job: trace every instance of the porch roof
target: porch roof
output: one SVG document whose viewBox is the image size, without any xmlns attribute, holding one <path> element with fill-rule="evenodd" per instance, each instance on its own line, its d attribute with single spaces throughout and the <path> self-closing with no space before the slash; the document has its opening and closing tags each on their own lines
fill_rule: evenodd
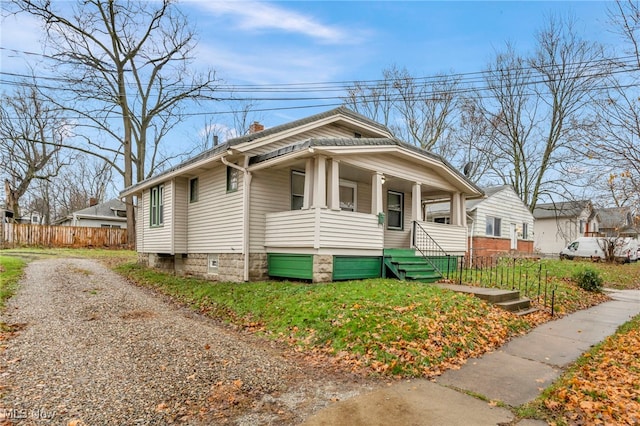
<svg viewBox="0 0 640 426">
<path fill-rule="evenodd" d="M 434 161 L 442 165 L 446 171 L 452 174 L 469 188 L 470 192 L 474 193 L 478 196 L 483 196 L 483 190 L 465 176 L 442 157 L 429 151 L 424 150 L 418 147 L 394 138 L 312 138 L 307 140 L 280 148 L 266 153 L 254 156 L 249 159 L 249 165 L 252 166 L 292 154 L 299 153 L 311 148 L 338 148 L 361 147 L 391 147 L 398 148 L 409 151 L 427 160 Z"/>
</svg>

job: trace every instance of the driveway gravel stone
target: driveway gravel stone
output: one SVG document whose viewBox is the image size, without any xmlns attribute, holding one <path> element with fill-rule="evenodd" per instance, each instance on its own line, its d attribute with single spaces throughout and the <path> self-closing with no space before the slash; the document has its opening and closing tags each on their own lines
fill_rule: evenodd
<svg viewBox="0 0 640 426">
<path fill-rule="evenodd" d="M 17 295 L 10 300 L 0 320 L 19 329 L 15 336 L 0 343 L 0 423 L 17 424 L 123 425 L 202 424 L 297 424 L 316 411 L 336 401 L 356 395 L 371 388 L 371 383 L 360 377 L 309 364 L 291 351 L 274 342 L 238 331 L 173 303 L 147 290 L 134 286 L 96 261 L 84 259 L 56 258 L 35 261 L 29 264 Z"/>
</svg>

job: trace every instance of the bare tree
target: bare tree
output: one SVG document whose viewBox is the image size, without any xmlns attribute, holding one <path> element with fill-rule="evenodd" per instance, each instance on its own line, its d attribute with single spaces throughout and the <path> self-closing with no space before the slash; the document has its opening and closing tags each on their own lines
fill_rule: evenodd
<svg viewBox="0 0 640 426">
<path fill-rule="evenodd" d="M 579 38 L 574 30 L 572 21 L 550 18 L 546 26 L 536 35 L 537 45 L 532 57 L 524 57 L 515 53 L 515 49 L 508 45 L 505 53 L 499 53 L 487 72 L 486 84 L 490 99 L 482 102 L 485 119 L 493 128 L 493 145 L 495 157 L 493 172 L 503 183 L 512 185 L 525 203 L 533 210 L 541 196 L 556 192 L 566 192 L 567 187 L 576 184 L 581 171 L 578 165 L 586 159 L 581 144 L 588 121 L 586 108 L 593 92 L 598 89 L 608 70 L 602 47 Z"/>
<path fill-rule="evenodd" d="M 640 136 L 640 93 L 638 89 L 640 62 L 640 7 L 637 1 L 616 1 L 609 9 L 609 16 L 613 31 L 620 35 L 626 46 L 625 53 L 631 55 L 628 61 L 620 61 L 616 70 L 623 71 L 612 75 L 608 82 L 609 90 L 596 101 L 598 116 L 598 132 L 594 132 L 593 151 L 604 160 L 605 171 L 602 175 L 603 180 L 607 178 L 606 187 L 614 199 L 616 205 L 633 205 L 640 212 L 640 144 L 637 140 Z"/>
<path fill-rule="evenodd" d="M 123 176 L 125 188 L 144 179 L 166 165 L 168 158 L 162 158 L 161 140 L 182 118 L 182 110 L 187 103 L 211 98 L 217 81 L 213 72 L 200 75 L 192 74 L 190 65 L 196 41 L 194 32 L 173 1 L 167 0 L 152 2 L 101 0 L 76 1 L 73 6 L 44 0 L 13 0 L 12 4 L 20 11 L 41 18 L 48 34 L 49 46 L 57 60 L 55 72 L 65 80 L 65 85 L 52 92 L 51 98 L 68 111 L 72 111 L 81 118 L 79 125 L 85 126 L 84 137 L 87 145 L 79 149 L 112 162 L 112 166 Z M 127 222 L 129 241 L 135 241 L 135 228 L 132 199 L 127 199 Z M 96 136 L 96 130 L 110 137 L 108 141 L 100 141 Z"/>
<path fill-rule="evenodd" d="M 372 85 L 357 83 L 347 89 L 347 95 L 343 100 L 343 104 L 372 119 L 383 123 L 399 138 L 428 150 L 438 150 L 438 144 L 451 128 L 456 109 L 456 91 L 459 85 L 459 78 L 442 74 L 429 78 L 416 78 L 405 69 L 399 69 L 394 66 L 383 71 L 383 79 Z"/>
<path fill-rule="evenodd" d="M 44 100 L 39 97 L 35 89 L 22 87 L 12 96 L 3 95 L 0 105 L 0 156 L 2 160 L 2 172 L 4 179 L 5 193 L 7 208 L 13 212 L 15 220 L 21 216 L 20 201 L 36 180 L 49 180 L 57 175 L 66 162 L 61 154 L 62 146 L 70 128 L 67 122 L 60 118 L 60 111 Z"/>
</svg>

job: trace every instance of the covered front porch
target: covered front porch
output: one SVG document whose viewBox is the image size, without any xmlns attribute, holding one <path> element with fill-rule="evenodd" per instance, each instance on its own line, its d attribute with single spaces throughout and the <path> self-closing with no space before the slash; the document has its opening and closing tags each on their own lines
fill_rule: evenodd
<svg viewBox="0 0 640 426">
<path fill-rule="evenodd" d="M 467 234 L 464 205 L 467 193 L 438 173 L 437 167 L 416 167 L 412 158 L 405 158 L 399 153 L 373 149 L 365 155 L 361 152 L 357 155 L 341 147 L 310 149 L 299 155 L 286 160 L 282 158 L 271 167 L 289 170 L 291 210 L 265 213 L 264 247 L 269 259 L 269 275 L 323 281 L 381 276 L 385 275 L 384 249 L 412 249 L 418 255 L 463 255 L 467 248 Z M 424 222 L 423 202 L 436 199 L 450 201 L 452 213 L 450 224 Z M 262 164 L 264 170 L 270 165 Z"/>
</svg>

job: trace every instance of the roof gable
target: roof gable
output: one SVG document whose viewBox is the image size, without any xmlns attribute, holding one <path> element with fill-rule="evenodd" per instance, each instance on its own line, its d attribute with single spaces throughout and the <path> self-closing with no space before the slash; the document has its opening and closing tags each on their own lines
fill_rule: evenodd
<svg viewBox="0 0 640 426">
<path fill-rule="evenodd" d="M 579 200 L 575 201 L 569 201 L 553 203 L 538 204 L 534 210 L 533 214 L 536 219 L 555 218 L 567 218 L 580 216 L 585 210 L 589 210 L 590 214 L 592 210 L 591 202 L 588 200 Z"/>
</svg>

